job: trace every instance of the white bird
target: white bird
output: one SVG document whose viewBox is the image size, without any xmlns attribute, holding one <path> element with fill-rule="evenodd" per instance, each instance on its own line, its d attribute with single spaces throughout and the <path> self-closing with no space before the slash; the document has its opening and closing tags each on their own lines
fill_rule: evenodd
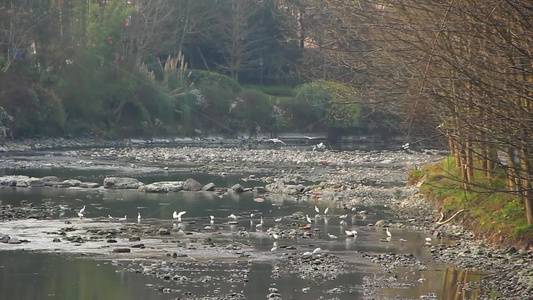
<svg viewBox="0 0 533 300">
<path fill-rule="evenodd" d="M 139 211 L 138 214 L 137 219 L 139 223 L 141 220 L 141 215 Z"/>
<path fill-rule="evenodd" d="M 227 217 L 231 219 L 233 220 L 236 220 L 237 218 L 237 216 L 236 215 L 232 213 L 232 214 Z"/>
<path fill-rule="evenodd" d="M 261 220 L 260 223 L 256 225 L 256 228 L 261 228 L 263 225 L 263 219 L 261 216 Z"/>
<path fill-rule="evenodd" d="M 312 221 L 308 215 L 306 215 L 306 218 L 308 223 L 312 223 Z"/>
<path fill-rule="evenodd" d="M 282 140 L 275 138 L 270 138 L 272 139 L 268 139 L 265 141 L 269 141 L 274 143 L 275 144 L 279 143 L 284 144 L 285 144 Z"/>
<path fill-rule="evenodd" d="M 110 215 L 108 215 L 108 218 L 111 220 L 115 219 Z"/>
<path fill-rule="evenodd" d="M 117 219 L 120 221 L 126 221 L 127 219 L 127 215 L 126 215 L 122 218 Z"/>
<path fill-rule="evenodd" d="M 279 235 L 276 233 L 272 233 L 272 237 L 277 240 L 278 238 L 279 240 Z"/>
<path fill-rule="evenodd" d="M 389 238 L 393 236 L 392 235 L 391 232 L 390 232 L 388 227 L 386 227 L 386 233 Z"/>
<path fill-rule="evenodd" d="M 273 252 L 277 250 L 277 246 L 278 246 L 277 242 L 274 242 L 273 245 L 272 249 L 271 247 L 271 252 Z"/>
<path fill-rule="evenodd" d="M 60 210 L 64 211 L 69 209 L 68 206 L 64 205 L 59 205 Z"/>
<path fill-rule="evenodd" d="M 427 241 L 428 243 L 432 241 L 432 239 L 428 237 L 426 237 L 425 239 L 426 243 Z"/>
<path fill-rule="evenodd" d="M 280 218 L 275 219 L 275 222 L 281 222 L 282 220 L 281 216 Z"/>
<path fill-rule="evenodd" d="M 304 257 L 310 256 L 314 253 L 308 251 L 306 252 L 305 252 L 301 255 Z"/>
<path fill-rule="evenodd" d="M 320 213 L 320 211 L 318 207 L 316 205 L 315 207 L 315 211 L 318 213 Z"/>
<path fill-rule="evenodd" d="M 175 211 L 173 213 L 173 219 L 179 221 L 177 222 L 181 222 L 182 220 L 181 218 L 185 213 L 186 215 L 186 211 L 182 211 L 178 213 L 179 212 Z"/>
<path fill-rule="evenodd" d="M 409 148 L 410 144 L 409 143 L 405 143 L 405 144 L 401 146 L 401 149 L 406 150 Z"/>
<path fill-rule="evenodd" d="M 408 240 L 400 238 L 399 240 L 401 244 L 402 243 L 403 245 L 404 242 L 408 242 L 406 241 Z"/>
<path fill-rule="evenodd" d="M 83 215 L 85 212 L 86 208 L 85 204 L 82 209 L 81 208 L 78 215 L 81 214 Z"/>
<path fill-rule="evenodd" d="M 77 214 L 80 219 L 84 217 L 84 214 L 80 212 L 77 213 Z"/>
<path fill-rule="evenodd" d="M 343 220 L 345 220 L 347 218 L 348 214 L 344 214 L 346 215 L 340 215 L 339 218 Z"/>
<path fill-rule="evenodd" d="M 214 218 L 216 218 L 212 215 L 210 215 L 210 223 L 213 224 L 214 222 Z"/>
<path fill-rule="evenodd" d="M 320 150 L 324 150 L 326 149 L 326 145 L 322 142 L 318 144 L 317 143 L 314 147 L 313 145 L 313 151 Z"/>
<path fill-rule="evenodd" d="M 314 249 L 312 253 L 315 254 L 321 253 L 323 250 L 319 247 L 315 249 Z"/>
<path fill-rule="evenodd" d="M 327 208 L 324 210 L 324 215 L 328 215 L 327 214 L 329 210 L 329 207 L 325 207 Z"/>
<path fill-rule="evenodd" d="M 328 237 L 331 239 L 337 239 L 337 236 L 333 235 L 334 234 L 327 233 Z"/>
<path fill-rule="evenodd" d="M 350 237 L 356 237 L 354 236 L 358 234 L 356 230 L 345 230 L 346 235 Z"/>
</svg>

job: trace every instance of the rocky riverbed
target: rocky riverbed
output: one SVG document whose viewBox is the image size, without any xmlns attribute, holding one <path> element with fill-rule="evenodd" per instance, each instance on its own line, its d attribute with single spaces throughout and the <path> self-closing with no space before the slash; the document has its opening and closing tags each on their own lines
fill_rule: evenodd
<svg viewBox="0 0 533 300">
<path fill-rule="evenodd" d="M 220 197 L 234 193 L 254 193 L 254 200 L 274 199 L 290 199 L 297 202 L 333 203 L 362 222 L 366 219 L 365 211 L 356 211 L 357 207 L 379 205 L 390 208 L 397 218 L 366 225 L 422 230 L 433 236 L 420 246 L 427 248 L 435 262 L 450 264 L 459 268 L 480 270 L 488 273 L 476 288 L 482 291 L 480 298 L 499 297 L 503 299 L 533 299 L 533 251 L 524 249 L 493 249 L 462 228 L 459 221 L 436 227 L 438 212 L 426 203 L 416 187 L 406 187 L 406 170 L 443 159 L 442 153 L 435 151 L 357 151 L 335 152 L 286 147 L 275 149 L 243 149 L 239 147 L 222 147 L 239 143 L 187 140 L 185 144 L 172 147 L 152 145 L 148 148 L 140 141 L 118 141 L 111 145 L 102 143 L 93 148 L 90 142 L 73 142 L 70 150 L 49 150 L 58 147 L 57 141 L 9 145 L 0 161 L 0 167 L 13 170 L 66 168 L 79 169 L 94 168 L 114 171 L 116 176 L 104 178 L 99 182 L 83 182 L 65 178 L 1 177 L 0 182 L 4 188 L 26 189 L 31 188 L 59 188 L 93 190 L 118 189 L 133 189 L 140 193 L 210 193 Z M 0 218 L 4 223 L 0 228 L 0 240 L 5 247 L 45 250 L 50 246 L 49 240 L 58 238 L 52 249 L 75 249 L 81 253 L 105 254 L 128 271 L 142 273 L 177 282 L 189 280 L 178 275 L 172 265 L 193 261 L 204 264 L 218 263 L 227 259 L 242 261 L 236 264 L 245 271 L 233 279 L 243 282 L 250 263 L 254 261 L 279 259 L 280 264 L 274 266 L 274 275 L 288 273 L 310 280 L 316 277 L 331 280 L 350 271 L 343 268 L 346 258 L 332 253 L 313 253 L 313 247 L 290 243 L 291 239 L 314 241 L 316 232 L 305 227 L 307 223 L 303 214 L 287 215 L 278 226 L 275 220 L 267 220 L 270 228 L 263 229 L 271 239 L 275 234 L 279 244 L 275 250 L 257 251 L 249 242 L 255 233 L 239 226 L 230 229 L 230 223 L 208 225 L 209 220 L 189 220 L 185 230 L 171 223 L 122 224 L 119 220 L 110 220 L 103 218 L 53 220 L 59 208 L 45 201 L 40 207 L 27 204 L 0 206 Z M 422 262 L 409 255 L 359 252 L 357 258 L 382 266 L 380 276 L 366 280 L 362 287 L 369 298 L 379 298 L 379 288 L 402 285 L 392 276 L 398 266 L 424 270 L 427 262 Z M 244 174 L 243 181 L 249 183 L 251 187 L 233 186 L 215 186 L 209 182 L 139 182 L 135 178 L 142 174 L 179 172 L 185 170 L 222 176 Z M 242 299 L 243 295 L 237 293 L 221 296 L 216 299 Z M 269 293 L 270 299 L 282 298 L 274 287 Z M 23 226 L 24 234 L 9 236 L 6 232 L 21 232 Z M 167 245 L 179 245 L 179 251 L 171 250 Z M 236 218 L 241 221 L 249 216 L 242 214 Z M 47 228 L 45 237 L 39 228 Z M 119 180 L 125 177 L 130 177 L 126 183 Z M 213 277 L 194 280 L 214 280 Z M 173 292 L 170 287 L 162 292 Z"/>
</svg>

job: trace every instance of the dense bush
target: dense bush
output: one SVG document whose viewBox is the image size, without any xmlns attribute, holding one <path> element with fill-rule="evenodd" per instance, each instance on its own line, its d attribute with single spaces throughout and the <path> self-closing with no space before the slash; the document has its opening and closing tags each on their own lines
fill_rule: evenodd
<svg viewBox="0 0 533 300">
<path fill-rule="evenodd" d="M 328 127 L 344 128 L 357 126 L 359 124 L 360 108 L 358 101 L 358 97 L 355 91 L 351 88 L 342 84 L 328 81 L 319 80 L 310 83 L 304 84 L 297 88 L 296 94 L 296 98 L 302 104 L 308 104 L 303 109 L 308 109 L 310 114 L 323 119 L 325 123 Z"/>
<path fill-rule="evenodd" d="M 231 91 L 237 93 L 242 90 L 239 84 L 228 76 L 223 75 L 218 73 L 201 70 L 190 70 L 187 76 L 187 79 L 191 88 L 200 88 L 215 85 L 223 89 Z"/>
</svg>

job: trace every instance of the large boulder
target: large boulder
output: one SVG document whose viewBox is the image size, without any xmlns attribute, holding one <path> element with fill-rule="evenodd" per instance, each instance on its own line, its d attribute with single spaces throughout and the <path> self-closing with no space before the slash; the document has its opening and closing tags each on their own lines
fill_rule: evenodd
<svg viewBox="0 0 533 300">
<path fill-rule="evenodd" d="M 238 184 L 236 184 L 231 187 L 231 191 L 239 193 L 244 192 L 244 188 L 241 186 L 243 185 L 241 185 L 237 183 Z"/>
<path fill-rule="evenodd" d="M 183 190 L 192 191 L 198 191 L 202 189 L 202 185 L 197 181 L 192 178 L 188 178 L 183 185 Z"/>
<path fill-rule="evenodd" d="M 61 181 L 57 176 L 45 176 L 40 179 L 44 184 L 46 186 L 53 186 L 57 183 Z"/>
<path fill-rule="evenodd" d="M 281 181 L 276 181 L 276 182 L 269 184 L 268 183 L 265 187 L 265 190 L 270 193 L 285 193 L 285 184 Z"/>
<path fill-rule="evenodd" d="M 137 189 L 143 185 L 145 185 L 135 178 L 121 177 L 106 177 L 103 182 L 104 188 L 115 189 Z"/>
<path fill-rule="evenodd" d="M 81 181 L 76 179 L 67 179 L 69 180 L 64 180 L 63 183 L 65 183 L 71 186 L 72 187 L 78 187 L 81 183 Z"/>
<path fill-rule="evenodd" d="M 214 191 L 216 187 L 214 183 L 211 182 L 211 183 L 206 184 L 203 188 L 202 186 L 202 190 L 205 191 Z"/>
<path fill-rule="evenodd" d="M 45 184 L 41 179 L 33 178 L 35 179 L 30 179 L 29 182 L 29 186 L 32 187 L 44 187 L 45 185 Z"/>
<path fill-rule="evenodd" d="M 28 187 L 28 182 L 30 179 L 30 177 L 22 175 L 6 175 L 8 176 L 4 176 L 0 177 L 0 185 L 5 186 L 14 187 L 18 186 L 20 187 L 24 186 Z"/>
<path fill-rule="evenodd" d="M 177 192 L 183 190 L 184 182 L 182 181 L 165 181 L 161 182 L 156 182 L 142 186 L 138 189 L 147 193 L 160 193 Z"/>
<path fill-rule="evenodd" d="M 305 186 L 301 185 L 302 184 L 294 185 L 286 185 L 281 181 L 276 181 L 276 182 L 269 184 L 265 186 L 265 190 L 270 193 L 278 194 L 295 195 L 302 193 L 305 191 Z"/>
</svg>

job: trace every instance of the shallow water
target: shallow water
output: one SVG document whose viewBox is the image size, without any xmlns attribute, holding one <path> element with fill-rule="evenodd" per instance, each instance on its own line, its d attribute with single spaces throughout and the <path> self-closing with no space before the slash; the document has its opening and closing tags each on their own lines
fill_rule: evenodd
<svg viewBox="0 0 533 300">
<path fill-rule="evenodd" d="M 53 218 L 71 218 L 76 216 L 76 211 L 86 204 L 87 218 L 128 216 L 128 222 L 136 222 L 137 213 L 141 213 L 143 222 L 158 224 L 162 222 L 171 222 L 173 210 L 187 211 L 185 218 L 188 222 L 195 221 L 185 229 L 193 232 L 200 230 L 209 222 L 209 215 L 215 216 L 215 224 L 226 224 L 228 214 L 235 213 L 244 216 L 237 225 L 259 232 L 251 239 L 257 253 L 262 253 L 266 258 L 248 265 L 245 261 L 204 264 L 184 265 L 180 273 L 195 280 L 184 282 L 164 281 L 148 276 L 127 272 L 105 261 L 75 258 L 64 255 L 25 252 L 21 251 L 0 251 L 0 299 L 173 299 L 181 295 L 190 295 L 210 297 L 236 292 L 242 293 L 249 299 L 263 299 L 268 293 L 268 287 L 277 287 L 285 299 L 364 299 L 362 288 L 364 282 L 371 282 L 378 272 L 379 266 L 358 261 L 354 257 L 354 251 L 378 253 L 411 253 L 423 262 L 431 258 L 427 248 L 422 246 L 426 234 L 411 230 L 390 228 L 393 238 L 391 242 L 384 242 L 385 232 L 380 228 L 365 226 L 378 220 L 392 218 L 385 207 L 357 207 L 358 211 L 367 209 L 368 213 L 365 220 L 357 213 L 350 212 L 346 227 L 341 227 L 338 216 L 347 212 L 333 203 L 303 203 L 277 198 L 256 202 L 252 193 L 231 194 L 221 197 L 213 193 L 195 192 L 184 192 L 165 194 L 147 194 L 129 190 L 26 188 L 0 188 L 0 198 L 4 204 L 20 205 L 22 200 L 37 205 L 46 202 L 54 206 L 67 205 L 72 209 L 60 216 L 59 209 Z M 310 281 L 286 274 L 278 278 L 272 278 L 272 271 L 283 256 L 284 251 L 270 252 L 273 240 L 254 227 L 259 220 L 256 216 L 251 224 L 249 213 L 261 213 L 265 222 L 264 228 L 272 227 L 278 223 L 274 219 L 300 211 L 314 218 L 316 204 L 322 212 L 329 206 L 329 218 L 318 218 L 313 227 L 320 230 L 320 237 L 316 239 L 282 240 L 279 245 L 295 245 L 300 253 L 319 247 L 337 255 L 347 262 L 346 266 L 347 274 L 340 274 L 336 280 Z M 397 269 L 398 284 L 381 289 L 383 297 L 397 297 L 414 298 L 434 292 L 439 299 L 472 299 L 478 292 L 475 288 L 463 289 L 458 283 L 479 281 L 483 274 L 454 269 L 450 267 L 428 264 L 428 270 Z M 219 186 L 229 186 L 242 181 L 239 176 L 215 177 L 211 175 L 183 173 L 179 174 L 161 174 L 140 179 L 145 182 L 164 180 L 182 180 L 189 177 L 194 177 L 203 183 L 214 182 Z M 34 173 L 30 170 L 25 174 L 35 176 L 53 175 L 65 176 L 77 170 L 61 170 L 58 174 L 49 169 L 44 173 Z M 105 175 L 92 172 L 78 172 L 78 179 L 87 180 Z M 359 233 L 356 238 L 347 238 L 342 234 L 345 228 L 356 228 Z M 241 276 L 245 271 L 249 272 L 249 282 L 227 280 Z M 176 290 L 170 294 L 164 294 L 157 291 L 159 285 Z M 205 282 L 197 280 L 209 275 L 212 280 Z M 330 239 L 325 233 L 337 235 L 338 239 Z M 399 243 L 399 238 L 407 239 L 406 243 Z M 285 225 L 293 220 L 282 220 Z M 301 290 L 305 288 L 311 288 L 305 293 Z"/>
</svg>

